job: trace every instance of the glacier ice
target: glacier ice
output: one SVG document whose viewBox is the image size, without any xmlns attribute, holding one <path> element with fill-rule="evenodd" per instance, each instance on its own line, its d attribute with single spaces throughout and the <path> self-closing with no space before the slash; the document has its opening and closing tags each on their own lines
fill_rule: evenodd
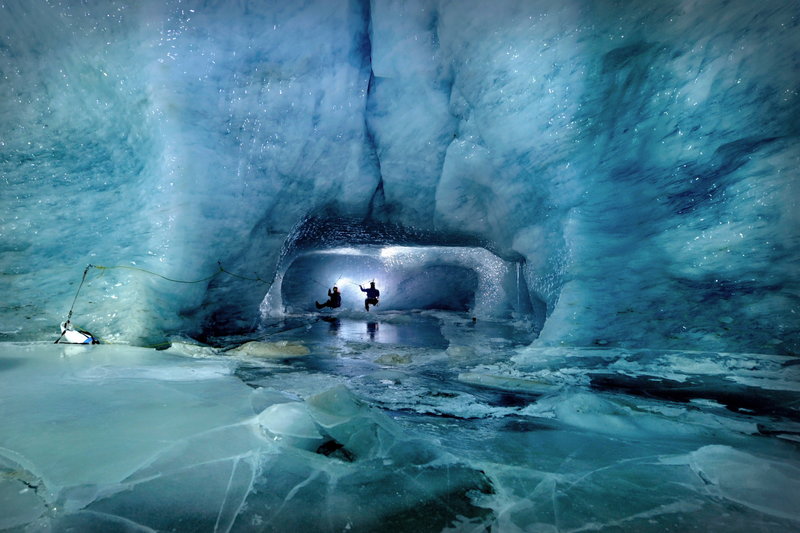
<svg viewBox="0 0 800 533">
<path fill-rule="evenodd" d="M 0 103 L 3 194 L 2 232 L 3 336 L 9 340 L 38 340 L 64 317 L 80 271 L 86 264 L 138 266 L 178 280 L 201 280 L 224 268 L 261 284 L 221 274 L 206 283 L 177 285 L 153 276 L 119 269 L 91 279 L 77 307 L 78 325 L 106 339 L 153 344 L 174 331 L 192 334 L 223 328 L 232 333 L 249 329 L 259 320 L 258 306 L 271 286 L 279 285 L 282 260 L 303 220 L 354 218 L 437 234 L 439 243 L 408 241 L 394 244 L 481 245 L 509 262 L 525 261 L 525 290 L 544 316 L 539 345 L 589 345 L 599 340 L 625 347 L 695 348 L 797 354 L 798 242 L 796 141 L 797 7 L 787 2 L 679 3 L 660 6 L 502 1 L 489 8 L 479 2 L 436 0 L 308 3 L 294 6 L 206 4 L 198 1 L 90 2 L 77 6 L 15 0 L 3 4 Z"/>
<path fill-rule="evenodd" d="M 541 530 L 603 528 L 656 532 L 679 524 L 715 531 L 790 530 L 797 527 L 797 456 L 796 368 L 773 356 L 704 352 L 699 368 L 667 362 L 696 355 L 688 352 L 599 349 L 532 348 L 527 328 L 441 311 L 383 314 L 371 341 L 364 319 L 341 316 L 335 330 L 329 321 L 307 316 L 301 327 L 272 327 L 272 344 L 304 343 L 308 356 L 266 360 L 235 350 L 190 349 L 187 342 L 162 351 L 137 347 L 0 343 L 0 528 L 65 531 L 73 529 L 272 531 L 302 528 L 317 531 L 393 529 L 399 531 Z M 760 385 L 732 382 L 720 376 L 720 368 L 740 367 L 739 376 L 760 379 Z M 638 379 L 638 394 L 623 390 L 626 379 Z M 687 388 L 674 389 L 680 373 Z"/>
<path fill-rule="evenodd" d="M 0 4 L 0 479 L 0 530 L 354 530 L 547 531 L 583 529 L 777 531 L 797 529 L 798 355 L 800 351 L 800 196 L 798 175 L 800 6 L 783 0 L 650 3 L 504 0 L 313 0 L 295 3 L 182 0 L 100 1 L 6 0 Z M 99 337 L 107 346 L 50 346 L 69 311 L 74 325 Z M 310 304 L 336 282 L 345 287 L 343 309 L 317 316 Z M 376 279 L 385 298 L 367 315 L 357 285 Z"/>
<path fill-rule="evenodd" d="M 260 530 L 258 520 L 267 520 L 271 530 L 309 522 L 305 510 L 314 497 L 319 530 L 338 530 L 350 523 L 362 530 L 387 519 L 398 524 L 437 523 L 444 528 L 454 510 L 481 516 L 487 512 L 471 504 L 467 492 L 489 490 L 484 474 L 431 441 L 409 432 L 340 385 L 301 400 L 276 392 L 258 395 L 270 404 L 257 413 L 251 398 L 256 392 L 234 376 L 232 356 L 212 356 L 200 361 L 141 348 L 104 346 L 88 351 L 85 347 L 4 344 L 2 348 L 4 413 L 0 443 L 4 528 L 33 524 L 33 528 L 101 528 L 108 523 L 124 523 L 134 530 Z M 423 505 L 438 516 L 419 516 L 415 506 Z M 370 505 L 349 500 L 370 494 Z"/>
</svg>

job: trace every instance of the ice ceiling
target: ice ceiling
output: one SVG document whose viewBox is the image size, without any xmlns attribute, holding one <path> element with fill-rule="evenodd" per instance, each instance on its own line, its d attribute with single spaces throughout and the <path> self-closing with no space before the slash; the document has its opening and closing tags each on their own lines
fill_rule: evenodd
<svg viewBox="0 0 800 533">
<path fill-rule="evenodd" d="M 800 130 L 798 4 L 784 1 L 557 2 L 407 1 L 216 2 L 171 0 L 66 2 L 6 0 L 0 6 L 0 173 L 3 189 L 0 216 L 0 253 L 3 339 L 45 339 L 65 315 L 86 264 L 137 266 L 182 280 L 203 279 L 221 263 L 231 271 L 274 282 L 295 229 L 309 220 L 352 219 L 438 235 L 438 246 L 478 245 L 503 261 L 521 264 L 526 297 L 542 306 L 543 326 L 538 345 L 645 346 L 797 354 L 800 245 L 798 238 L 798 134 Z M 220 276 L 207 283 L 180 286 L 128 270 L 91 279 L 75 309 L 81 325 L 107 338 L 133 343 L 170 333 L 251 327 L 269 286 Z"/>
</svg>

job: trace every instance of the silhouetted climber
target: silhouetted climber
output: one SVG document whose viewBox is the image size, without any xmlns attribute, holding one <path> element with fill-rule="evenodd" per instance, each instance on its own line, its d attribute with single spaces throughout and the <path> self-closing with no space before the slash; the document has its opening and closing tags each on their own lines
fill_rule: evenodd
<svg viewBox="0 0 800 533">
<path fill-rule="evenodd" d="M 360 291 L 367 293 L 367 297 L 365 300 L 365 310 L 369 312 L 369 305 L 378 305 L 379 301 L 380 291 L 375 288 L 375 282 L 374 281 L 370 282 L 370 288 L 365 289 L 359 284 Z"/>
<path fill-rule="evenodd" d="M 316 308 L 319 309 L 326 307 L 337 308 L 341 306 L 341 294 L 338 289 L 335 285 L 333 288 L 328 290 L 328 294 L 329 298 L 325 303 L 321 304 L 315 301 Z"/>
</svg>

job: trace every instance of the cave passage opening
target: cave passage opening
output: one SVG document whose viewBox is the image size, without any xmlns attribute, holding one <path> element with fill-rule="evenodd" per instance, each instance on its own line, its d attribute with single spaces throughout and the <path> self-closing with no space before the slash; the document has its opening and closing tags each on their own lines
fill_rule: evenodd
<svg viewBox="0 0 800 533">
<path fill-rule="evenodd" d="M 297 225 L 285 242 L 274 280 L 261 305 L 261 315 L 264 320 L 293 314 L 330 313 L 331 309 L 317 310 L 314 302 L 326 302 L 328 290 L 337 285 L 342 295 L 342 305 L 336 312 L 364 312 L 365 293 L 358 286 L 367 288 L 372 280 L 381 292 L 380 304 L 369 313 L 435 310 L 467 313 L 474 317 L 496 319 L 520 319 L 528 323 L 535 334 L 541 331 L 545 316 L 539 312 L 538 299 L 530 293 L 527 284 L 527 265 L 523 257 L 502 257 L 488 245 L 466 236 L 430 232 L 379 222 L 330 217 L 311 217 Z"/>
<path fill-rule="evenodd" d="M 274 307 L 270 310 L 291 314 L 315 311 L 315 301 L 325 302 L 328 289 L 337 286 L 342 296 L 342 310 L 362 311 L 365 296 L 360 287 L 367 288 L 372 281 L 381 292 L 379 311 L 438 310 L 462 312 L 485 318 L 531 317 L 533 310 L 525 280 L 523 263 L 505 261 L 482 247 L 438 246 L 414 246 L 365 246 L 337 248 L 304 252 L 296 257 L 279 277 L 279 289 L 270 291 L 274 295 L 279 295 L 280 309 Z"/>
<path fill-rule="evenodd" d="M 480 276 L 475 270 L 430 247 L 394 247 L 390 248 L 363 247 L 359 248 L 340 248 L 306 253 L 294 260 L 284 274 L 281 289 L 281 299 L 288 313 L 301 313 L 315 310 L 314 301 L 326 301 L 328 290 L 335 285 L 342 294 L 342 310 L 362 310 L 366 296 L 359 287 L 368 288 L 372 281 L 381 292 L 379 310 L 439 309 L 453 311 L 468 312 L 475 307 L 476 294 L 479 290 Z M 437 254 L 437 258 L 423 256 Z"/>
</svg>

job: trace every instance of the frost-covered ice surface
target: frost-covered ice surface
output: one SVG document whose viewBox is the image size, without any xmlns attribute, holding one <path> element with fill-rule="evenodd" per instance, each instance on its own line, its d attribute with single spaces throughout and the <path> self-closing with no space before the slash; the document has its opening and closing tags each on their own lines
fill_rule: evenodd
<svg viewBox="0 0 800 533">
<path fill-rule="evenodd" d="M 525 329 L 512 322 L 472 321 L 469 316 L 441 311 L 376 314 L 296 315 L 272 324 L 258 339 L 219 339 L 219 349 L 176 342 L 166 351 L 120 346 L 75 346 L 4 343 L 0 351 L 0 528 L 16 531 L 289 531 L 683 531 L 788 531 L 800 529 L 800 416 L 797 402 L 798 360 L 757 355 L 643 350 L 534 348 Z"/>
</svg>

